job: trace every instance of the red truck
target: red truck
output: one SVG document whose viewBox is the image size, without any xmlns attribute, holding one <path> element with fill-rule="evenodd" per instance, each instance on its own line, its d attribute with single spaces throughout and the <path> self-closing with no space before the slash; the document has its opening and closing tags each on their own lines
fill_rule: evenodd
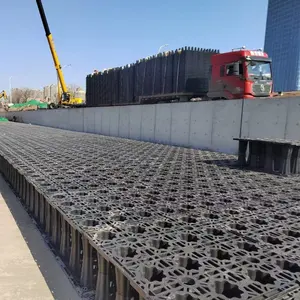
<svg viewBox="0 0 300 300">
<path fill-rule="evenodd" d="M 239 99 L 243 98 L 250 99 L 254 99 L 258 97 L 270 97 L 272 94 L 272 88 L 273 84 L 272 80 L 271 61 L 267 54 L 261 50 L 247 50 L 243 48 L 239 49 L 235 49 L 231 52 L 216 54 L 211 57 L 211 77 L 209 85 L 209 90 L 206 96 L 210 99 Z"/>
<path fill-rule="evenodd" d="M 87 106 L 102 106 L 140 104 L 148 104 L 207 100 L 254 99 L 260 97 L 268 97 L 272 96 L 273 85 L 271 67 L 271 60 L 266 53 L 261 50 L 247 50 L 243 47 L 238 49 L 234 49 L 230 52 L 220 53 L 219 50 L 190 47 L 185 47 L 174 51 L 164 52 L 146 59 L 142 59 L 133 64 L 123 67 L 110 69 L 102 72 L 97 72 L 87 76 Z"/>
</svg>

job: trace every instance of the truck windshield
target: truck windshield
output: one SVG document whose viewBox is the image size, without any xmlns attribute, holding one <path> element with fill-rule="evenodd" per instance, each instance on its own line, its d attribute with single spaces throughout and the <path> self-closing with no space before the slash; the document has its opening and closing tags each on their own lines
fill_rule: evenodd
<svg viewBox="0 0 300 300">
<path fill-rule="evenodd" d="M 247 65 L 248 77 L 252 79 L 271 80 L 272 78 L 270 62 L 258 61 L 250 61 Z"/>
</svg>

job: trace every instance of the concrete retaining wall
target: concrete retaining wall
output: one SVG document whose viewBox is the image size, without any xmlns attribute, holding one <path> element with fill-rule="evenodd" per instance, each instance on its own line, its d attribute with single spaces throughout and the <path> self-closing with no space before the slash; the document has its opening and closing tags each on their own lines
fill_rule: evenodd
<svg viewBox="0 0 300 300">
<path fill-rule="evenodd" d="M 285 98 L 251 101 L 244 101 L 243 114 L 241 128 L 241 136 L 246 137 L 256 137 L 260 138 L 264 137 L 300 140 L 300 98 Z"/>
<path fill-rule="evenodd" d="M 233 141 L 233 137 L 269 137 L 286 138 L 300 140 L 300 98 L 280 98 L 282 99 L 239 100 L 190 103 L 180 103 L 115 107 L 70 109 L 49 110 L 45 111 L 41 110 L 32 112 L 16 112 L 2 113 L 2 115 L 11 118 L 15 116 L 22 122 L 76 131 L 92 133 L 160 143 L 174 145 L 232 153 L 237 153 L 237 142 Z"/>
</svg>

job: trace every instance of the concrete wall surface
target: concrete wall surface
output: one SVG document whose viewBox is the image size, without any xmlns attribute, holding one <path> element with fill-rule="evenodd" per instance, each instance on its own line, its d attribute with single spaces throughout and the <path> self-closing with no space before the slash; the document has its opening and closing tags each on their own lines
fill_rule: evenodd
<svg viewBox="0 0 300 300">
<path fill-rule="evenodd" d="M 114 107 L 46 110 L 41 110 L 30 112 L 11 112 L 5 113 L 6 117 L 11 118 L 15 116 L 22 122 L 45 126 L 54 127 L 69 130 L 99 134 L 174 145 L 219 151 L 231 153 L 236 151 L 237 147 L 236 143 L 231 138 L 238 136 L 240 131 L 239 125 L 241 116 L 242 106 L 242 101 L 216 101 L 218 102 L 176 103 L 153 105 L 143 105 Z"/>
<path fill-rule="evenodd" d="M 262 99 L 251 101 L 244 101 L 243 114 L 241 126 L 241 137 L 276 138 L 287 139 L 300 140 L 300 98 L 298 97 L 292 98 L 284 98 Z"/>
<path fill-rule="evenodd" d="M 46 110 L 41 110 L 30 112 L 15 112 L 1 113 L 9 119 L 15 116 L 21 122 L 82 132 L 86 132 L 145 141 L 217 151 L 228 153 L 237 153 L 238 144 L 232 138 L 237 137 L 256 137 L 283 138 L 300 140 L 300 98 L 275 98 L 271 99 L 243 100 L 173 103 L 154 105 L 143 105 L 114 107 Z"/>
</svg>

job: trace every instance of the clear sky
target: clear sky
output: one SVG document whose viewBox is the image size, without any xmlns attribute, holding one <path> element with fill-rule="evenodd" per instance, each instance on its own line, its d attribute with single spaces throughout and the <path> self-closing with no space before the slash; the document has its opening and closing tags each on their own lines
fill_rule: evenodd
<svg viewBox="0 0 300 300">
<path fill-rule="evenodd" d="M 253 49 L 263 47 L 265 30 L 267 6 L 267 0 L 253 0 L 251 2 L 244 0 L 153 0 L 149 1 L 141 0 L 42 0 L 58 54 L 62 65 L 70 64 L 73 66 L 64 69 L 66 81 L 71 84 L 78 84 L 85 87 L 85 77 L 95 69 L 99 70 L 123 65 L 133 62 L 140 58 L 155 54 L 161 45 L 169 44 L 168 49 L 175 49 L 184 46 L 189 46 L 219 49 L 223 52 L 235 47 L 246 46 Z M 0 34 L 1 38 L 0 51 L 1 56 L 0 89 L 8 90 L 9 84 L 9 77 L 12 76 L 12 87 L 22 87 L 39 88 L 55 82 L 56 74 L 36 4 L 34 0 L 1 0 L 1 19 Z"/>
</svg>

